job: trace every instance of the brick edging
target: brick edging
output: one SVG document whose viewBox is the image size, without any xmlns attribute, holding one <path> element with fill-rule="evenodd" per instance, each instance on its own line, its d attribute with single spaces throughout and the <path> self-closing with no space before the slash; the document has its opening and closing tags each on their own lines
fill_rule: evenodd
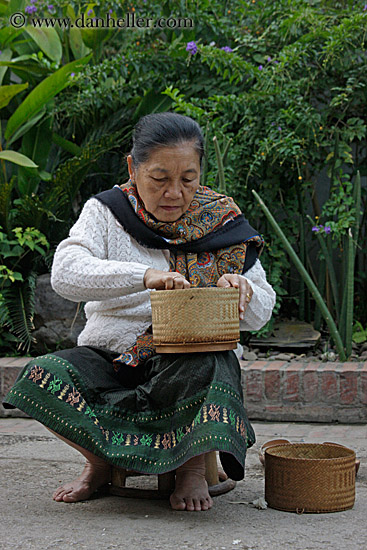
<svg viewBox="0 0 367 550">
<path fill-rule="evenodd" d="M 240 361 L 245 404 L 250 418 L 259 420 L 278 421 L 329 422 L 363 423 L 367 422 L 367 362 L 348 362 L 342 363 L 324 362 L 305 362 L 295 361 L 291 362 L 275 361 Z"/>
<path fill-rule="evenodd" d="M 245 404 L 251 420 L 281 421 L 328 422 L 367 423 L 367 362 L 325 363 L 318 362 L 282 361 L 240 361 Z M 28 357 L 2 357 L 0 361 L 0 416 L 27 416 L 17 409 L 10 410 L 2 408 L 1 401 L 12 386 L 23 367 L 32 358 Z"/>
</svg>

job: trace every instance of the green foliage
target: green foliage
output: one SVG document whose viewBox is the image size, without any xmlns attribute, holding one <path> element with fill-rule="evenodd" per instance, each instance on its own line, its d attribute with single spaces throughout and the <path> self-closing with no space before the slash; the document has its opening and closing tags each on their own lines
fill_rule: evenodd
<svg viewBox="0 0 367 550">
<path fill-rule="evenodd" d="M 263 201 L 253 189 L 253 193 L 263 210 L 272 227 L 281 240 L 283 245 L 294 263 L 302 278 L 312 294 L 328 326 L 330 333 L 336 344 L 336 347 L 341 361 L 343 361 L 350 355 L 350 351 L 348 349 L 348 341 L 344 346 L 335 322 L 330 313 L 316 285 L 311 278 L 300 259 L 294 251 L 291 245 L 283 232 Z"/>
<path fill-rule="evenodd" d="M 367 327 L 365 328 L 364 329 L 361 323 L 357 321 L 354 326 L 353 329 L 353 341 L 358 344 L 362 343 L 367 342 Z"/>
<path fill-rule="evenodd" d="M 36 114 L 56 95 L 68 85 L 70 84 L 70 79 L 75 71 L 79 71 L 83 65 L 89 61 L 90 57 L 87 57 L 70 63 L 59 69 L 54 73 L 46 78 L 32 90 L 28 96 L 23 101 L 9 119 L 7 125 L 4 138 L 9 139 L 20 126 L 25 123 Z"/>
<path fill-rule="evenodd" d="M 0 14 L 3 18 L 0 33 L 0 105 L 2 111 L 0 134 L 2 141 L 0 149 L 0 222 L 2 229 L 0 247 L 1 260 L 0 275 L 1 284 L 0 323 L 2 330 L 0 346 L 13 346 L 16 337 L 19 349 L 29 351 L 32 341 L 32 337 L 35 281 L 38 274 L 49 269 L 53 251 L 50 247 L 55 245 L 68 230 L 68 225 L 77 215 L 74 209 L 79 197 L 79 190 L 88 174 L 102 156 L 119 145 L 119 135 L 113 132 L 94 132 L 93 140 L 84 139 L 79 145 L 54 132 L 57 126 L 52 115 L 55 99 L 64 89 L 72 87 L 79 71 L 93 57 L 97 61 L 101 44 L 109 36 L 95 40 L 95 48 L 87 48 L 80 33 L 73 32 L 69 42 L 70 28 L 37 28 L 29 23 L 21 31 L 9 26 L 8 18 L 12 13 L 25 11 L 26 2 L 13 0 Z M 46 15 L 76 17 L 80 13 L 67 3 L 55 9 L 50 8 L 50 3 L 37 2 L 37 16 Z"/>
<path fill-rule="evenodd" d="M 12 230 L 15 238 L 9 238 L 6 233 L 2 232 L 0 226 L 0 326 L 8 329 L 8 336 L 2 336 L 2 343 L 13 343 L 15 337 L 17 341 L 17 349 L 28 352 L 33 339 L 31 333 L 33 329 L 34 297 L 36 274 L 33 270 L 32 263 L 36 253 L 44 257 L 49 246 L 45 236 L 33 227 L 27 227 L 24 231 L 21 227 L 17 227 Z"/>
<path fill-rule="evenodd" d="M 124 179 L 128 175 L 120 154 L 127 153 L 131 144 L 131 129 L 140 116 L 152 112 L 174 110 L 193 117 L 205 130 L 208 148 L 203 167 L 203 182 L 217 190 L 225 184 L 227 193 L 233 196 L 252 225 L 265 236 L 266 248 L 261 260 L 277 293 L 276 312 L 313 319 L 320 313 L 302 279 L 291 273 L 290 264 L 279 239 L 250 192 L 255 188 L 269 205 L 281 228 L 311 274 L 314 281 L 318 279 L 328 296 L 328 307 L 334 310 L 336 293 L 342 309 L 345 261 L 351 227 L 355 261 L 355 315 L 364 325 L 367 319 L 367 253 L 366 215 L 359 220 L 356 212 L 365 212 L 366 192 L 362 185 L 359 208 L 353 207 L 352 183 L 359 168 L 363 178 L 367 173 L 365 98 L 367 79 L 365 48 L 367 11 L 352 1 L 300 0 L 268 2 L 203 0 L 153 1 L 130 3 L 104 0 L 72 2 L 61 0 L 50 14 L 46 2 L 37 2 L 37 15 L 76 18 L 83 14 L 87 17 L 125 17 L 127 12 L 154 18 L 187 17 L 194 23 L 185 27 L 157 27 L 101 30 L 56 28 L 48 35 L 9 27 L 4 9 L 4 28 L 0 29 L 0 84 L 11 87 L 28 83 L 28 88 L 15 93 L 1 111 L 3 128 L 35 89 L 67 66 L 91 55 L 89 62 L 69 76 L 54 98 L 49 97 L 12 129 L 6 130 L 9 139 L 6 146 L 29 157 L 39 168 L 26 168 L 7 163 L 0 196 L 1 223 L 9 237 L 13 224 L 24 227 L 33 225 L 45 234 L 52 247 L 74 221 L 83 202 L 92 194 Z M 315 257 L 321 237 L 335 266 L 336 290 L 330 291 L 330 274 L 325 265 L 325 254 L 320 253 L 320 277 L 315 268 Z M 306 221 L 306 213 L 310 213 L 316 224 L 330 227 L 331 233 L 320 232 L 313 242 L 311 228 Z M 11 8 L 24 9 L 27 2 L 13 0 Z M 195 41 L 197 53 L 187 51 L 187 43 Z M 217 168 L 218 152 L 223 164 L 219 176 Z M 107 138 L 115 135 L 115 147 Z M 217 149 L 211 144 L 215 135 Z"/>
</svg>

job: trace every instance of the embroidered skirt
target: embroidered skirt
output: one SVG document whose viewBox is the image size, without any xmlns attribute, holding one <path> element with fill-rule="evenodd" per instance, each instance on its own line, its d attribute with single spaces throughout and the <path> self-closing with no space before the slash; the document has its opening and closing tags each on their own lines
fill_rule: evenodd
<svg viewBox="0 0 367 550">
<path fill-rule="evenodd" d="M 91 346 L 78 346 L 34 358 L 24 368 L 3 402 L 5 408 L 17 407 L 56 432 L 115 465 L 145 473 L 163 473 L 175 469 L 191 458 L 205 452 L 218 450 L 224 471 L 233 479 L 239 480 L 244 477 L 246 449 L 255 443 L 255 436 L 244 409 L 239 362 L 232 351 L 185 354 L 157 354 L 138 367 L 122 367 L 117 374 L 114 370 L 112 361 L 119 353 Z"/>
</svg>

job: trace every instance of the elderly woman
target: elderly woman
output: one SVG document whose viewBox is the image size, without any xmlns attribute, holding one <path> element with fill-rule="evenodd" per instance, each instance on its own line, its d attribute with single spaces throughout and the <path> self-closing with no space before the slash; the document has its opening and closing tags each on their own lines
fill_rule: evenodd
<svg viewBox="0 0 367 550">
<path fill-rule="evenodd" d="M 59 295 L 76 302 L 85 301 L 86 325 L 78 338 L 77 346 L 34 358 L 25 367 L 5 399 L 4 406 L 8 408 L 18 407 L 42 423 L 61 439 L 82 453 L 86 459 L 84 470 L 78 478 L 59 487 L 52 496 L 58 502 L 73 502 L 88 499 L 96 489 L 111 480 L 111 464 L 144 473 L 162 473 L 176 469 L 176 487 L 170 499 L 172 508 L 178 510 L 208 510 L 212 505 L 205 477 L 204 453 L 218 449 L 224 471 L 233 479 L 240 480 L 244 475 L 246 449 L 255 443 L 255 435 L 244 410 L 239 363 L 234 351 L 181 354 L 157 354 L 152 343 L 150 297 L 151 290 L 214 286 L 240 288 L 239 317 L 242 330 L 257 330 L 269 320 L 276 299 L 257 256 L 264 241 L 248 223 L 232 199 L 200 185 L 200 171 L 204 150 L 202 133 L 197 123 L 188 117 L 169 112 L 144 116 L 134 128 L 132 152 L 127 157 L 130 180 L 124 184 L 98 194 L 87 201 L 69 236 L 56 249 L 51 276 L 52 287 Z"/>
</svg>

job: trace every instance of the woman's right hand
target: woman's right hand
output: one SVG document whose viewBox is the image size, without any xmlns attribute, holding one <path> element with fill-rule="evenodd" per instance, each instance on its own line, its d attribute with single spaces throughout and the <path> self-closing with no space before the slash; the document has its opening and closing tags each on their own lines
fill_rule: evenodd
<svg viewBox="0 0 367 550">
<path fill-rule="evenodd" d="M 191 286 L 189 282 L 178 272 L 169 272 L 157 270 L 153 268 L 148 268 L 145 273 L 144 278 L 144 284 L 147 289 L 165 290 L 178 289 L 185 289 Z"/>
</svg>

